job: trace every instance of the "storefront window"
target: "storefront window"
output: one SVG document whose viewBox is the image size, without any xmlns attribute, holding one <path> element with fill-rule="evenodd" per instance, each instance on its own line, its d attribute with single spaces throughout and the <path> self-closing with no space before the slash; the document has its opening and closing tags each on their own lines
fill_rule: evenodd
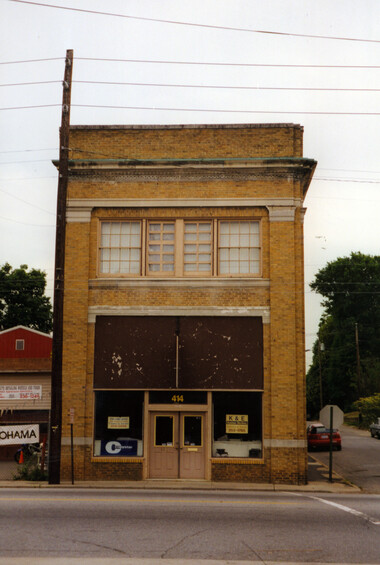
<svg viewBox="0 0 380 565">
<path fill-rule="evenodd" d="M 139 456 L 143 456 L 143 400 L 144 396 L 143 392 L 111 391 L 97 391 L 95 394 L 95 419 L 94 442 L 94 455 L 104 457 L 118 457 Z"/>
<path fill-rule="evenodd" d="M 213 395 L 213 434 L 212 457 L 262 458 L 262 394 L 254 392 L 214 392 Z"/>
</svg>

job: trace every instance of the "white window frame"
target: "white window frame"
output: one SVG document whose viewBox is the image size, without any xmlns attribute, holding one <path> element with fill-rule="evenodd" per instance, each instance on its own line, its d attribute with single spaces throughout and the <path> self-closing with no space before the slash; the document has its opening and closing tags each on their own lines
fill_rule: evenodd
<svg viewBox="0 0 380 565">
<path fill-rule="evenodd" d="M 109 218 L 99 219 L 98 241 L 97 272 L 98 276 L 104 278 L 202 278 L 257 278 L 262 276 L 262 246 L 261 223 L 260 219 L 230 217 L 224 218 L 164 218 L 144 218 L 122 218 Z M 134 223 L 140 225 L 139 245 L 132 248 L 139 251 L 139 272 L 111 272 L 111 259 L 104 259 L 110 263 L 109 272 L 102 272 L 102 250 L 111 248 L 111 244 L 107 247 L 102 244 L 102 226 L 107 223 L 111 224 Z M 255 234 L 255 245 L 247 245 L 244 255 L 250 255 L 250 250 L 254 250 L 256 255 L 254 261 L 258 263 L 258 269 L 254 272 L 222 272 L 221 265 L 221 249 L 232 249 L 225 245 L 221 245 L 221 225 L 234 222 L 240 225 L 246 223 L 254 223 L 257 227 Z M 172 246 L 170 250 L 164 248 L 165 242 L 163 237 L 157 238 L 157 244 L 153 241 L 149 240 L 150 228 L 153 224 L 159 224 L 163 228 L 164 224 L 174 224 L 173 238 L 166 244 Z M 165 258 L 160 257 L 156 264 L 161 267 L 156 271 L 150 270 L 150 246 L 157 246 L 157 255 L 171 255 L 170 260 L 167 264 L 173 264 L 173 270 L 165 270 Z M 196 224 L 194 241 L 186 241 L 187 225 Z M 243 246 L 233 245 L 234 255 L 239 254 Z M 209 238 L 201 242 L 200 233 L 209 233 Z M 192 253 L 187 251 L 185 247 L 193 244 L 196 250 Z M 203 224 L 209 224 L 211 229 L 203 231 L 199 228 Z M 190 264 L 194 264 L 195 268 L 191 272 L 185 268 Z M 157 232 L 163 236 L 164 232 L 162 228 Z M 209 270 L 199 265 L 210 265 Z M 186 257 L 191 257 L 190 261 L 186 261 Z M 239 259 L 238 263 L 244 261 Z M 209 259 L 205 256 L 210 255 Z M 233 255 L 229 252 L 229 256 Z"/>
</svg>

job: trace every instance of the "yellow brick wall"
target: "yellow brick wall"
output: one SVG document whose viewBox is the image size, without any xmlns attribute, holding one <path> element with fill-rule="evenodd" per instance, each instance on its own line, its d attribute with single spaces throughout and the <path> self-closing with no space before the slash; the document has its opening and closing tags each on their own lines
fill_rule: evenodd
<svg viewBox="0 0 380 565">
<path fill-rule="evenodd" d="M 74 434 L 77 439 L 93 437 L 93 397 L 92 384 L 94 349 L 94 324 L 88 324 L 88 307 L 105 305 L 158 306 L 251 306 L 270 307 L 270 324 L 264 324 L 264 373 L 263 424 L 264 440 L 305 440 L 305 428 L 303 233 L 301 209 L 296 210 L 295 221 L 271 221 L 267 207 L 245 208 L 220 208 L 94 208 L 90 222 L 67 223 L 66 242 L 63 371 L 63 424 L 62 477 L 68 479 L 70 475 L 68 438 L 70 431 L 67 413 L 72 406 L 75 410 Z M 89 280 L 96 280 L 99 219 L 140 218 L 157 218 L 205 218 L 209 217 L 254 218 L 261 221 L 262 247 L 262 277 L 270 280 L 270 286 L 201 288 L 167 287 L 89 288 Z M 302 157 L 302 128 L 298 127 L 263 127 L 227 129 L 210 128 L 92 129 L 80 128 L 71 130 L 70 147 L 83 150 L 72 151 L 69 157 L 79 159 L 130 158 L 191 158 Z M 166 198 L 302 198 L 301 182 L 272 177 L 255 181 L 222 181 L 217 179 L 202 181 L 149 182 L 102 179 L 101 174 L 96 181 L 72 179 L 69 184 L 69 199 L 120 198 L 159 199 Z M 223 472 L 221 463 L 212 467 L 212 476 L 216 480 L 249 480 L 283 482 L 303 482 L 306 476 L 307 454 L 305 449 L 265 448 L 265 465 L 228 465 Z M 113 469 L 118 477 L 122 471 L 115 464 L 91 463 L 91 448 L 76 448 L 76 472 L 78 479 L 110 477 Z M 142 467 L 134 462 L 131 477 L 141 478 Z"/>
</svg>

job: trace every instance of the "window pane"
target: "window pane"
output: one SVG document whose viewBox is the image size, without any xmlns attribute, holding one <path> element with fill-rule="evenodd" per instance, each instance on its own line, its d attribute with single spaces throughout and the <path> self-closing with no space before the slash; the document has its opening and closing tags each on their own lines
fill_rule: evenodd
<svg viewBox="0 0 380 565">
<path fill-rule="evenodd" d="M 193 446 L 202 446 L 202 416 L 184 416 L 184 445 Z"/>
<path fill-rule="evenodd" d="M 163 269 L 166 272 L 173 272 L 173 265 L 168 264 L 164 264 Z"/>
<path fill-rule="evenodd" d="M 204 262 L 210 262 L 211 260 L 211 255 L 209 254 L 199 254 L 199 261 Z"/>
<path fill-rule="evenodd" d="M 121 235 L 120 239 L 120 243 L 121 247 L 130 247 L 131 242 L 130 237 L 129 235 Z"/>
<path fill-rule="evenodd" d="M 155 416 L 155 446 L 173 446 L 173 416 Z"/>
<path fill-rule="evenodd" d="M 163 226 L 163 231 L 168 232 L 174 232 L 174 223 L 164 223 Z"/>
<path fill-rule="evenodd" d="M 212 393 L 213 405 L 213 432 L 212 457 L 221 457 L 258 458 L 262 456 L 262 394 L 259 392 L 230 392 L 216 392 Z"/>
<path fill-rule="evenodd" d="M 199 241 L 210 241 L 211 237 L 211 235 L 212 234 L 204 232 L 206 233 L 199 233 Z"/>
<path fill-rule="evenodd" d="M 131 231 L 131 223 L 129 222 L 122 222 L 121 224 L 121 228 L 120 233 L 123 234 L 127 234 L 129 235 Z"/>
<path fill-rule="evenodd" d="M 196 261 L 197 257 L 197 255 L 195 254 L 185 254 L 185 261 L 188 262 L 192 262 Z"/>
<path fill-rule="evenodd" d="M 199 267 L 199 271 L 203 272 L 207 272 L 211 271 L 211 266 L 208 264 L 200 264 Z"/>
<path fill-rule="evenodd" d="M 104 274 L 108 274 L 109 272 L 109 263 L 101 263 L 100 268 L 100 272 Z"/>
<path fill-rule="evenodd" d="M 163 236 L 163 240 L 168 241 L 173 241 L 174 239 L 174 234 L 170 233 L 164 233 Z"/>
<path fill-rule="evenodd" d="M 195 272 L 196 270 L 196 265 L 192 263 L 189 263 L 184 265 L 184 271 L 189 272 Z"/>
<path fill-rule="evenodd" d="M 209 222 L 205 222 L 207 223 L 200 223 L 199 226 L 199 231 L 206 231 L 210 232 L 211 230 L 211 223 Z"/>
<path fill-rule="evenodd" d="M 185 241 L 196 241 L 197 239 L 197 234 L 195 233 L 184 233 Z"/>
<path fill-rule="evenodd" d="M 185 244 L 184 249 L 185 247 L 185 252 L 192 253 L 193 253 L 197 251 L 197 246 L 193 244 Z"/>
<path fill-rule="evenodd" d="M 229 222 L 223 221 L 219 223 L 219 246 L 218 250 L 219 256 L 219 274 L 242 275 L 259 273 L 259 265 L 252 266 L 252 260 L 259 261 L 260 257 L 259 238 L 259 222 L 255 221 L 245 221 L 233 221 Z"/>
<path fill-rule="evenodd" d="M 194 231 L 192 232 L 197 231 L 197 224 L 193 223 L 186 223 L 185 226 L 185 232 Z"/>
<path fill-rule="evenodd" d="M 144 393 L 135 391 L 96 391 L 95 396 L 94 433 L 94 456 L 126 457 L 127 456 L 141 457 L 143 453 L 143 405 Z"/>
<path fill-rule="evenodd" d="M 134 272 L 140 272 L 140 254 L 141 250 L 140 231 L 140 221 L 132 222 L 128 222 L 104 222 L 101 224 L 100 273 L 118 274 L 129 274 L 131 266 L 130 262 L 131 256 L 131 247 L 134 252 L 134 257 L 138 264 L 133 266 Z M 104 263 L 105 260 L 113 262 L 106 267 Z M 136 235 L 130 237 L 130 233 L 132 229 Z"/>
<path fill-rule="evenodd" d="M 207 244 L 200 244 L 199 247 L 199 252 L 211 252 L 211 245 Z"/>
</svg>

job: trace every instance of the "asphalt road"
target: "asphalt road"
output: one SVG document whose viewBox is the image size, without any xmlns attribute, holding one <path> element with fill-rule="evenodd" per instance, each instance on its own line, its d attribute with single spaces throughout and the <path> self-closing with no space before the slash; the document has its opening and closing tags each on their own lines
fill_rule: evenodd
<svg viewBox="0 0 380 565">
<path fill-rule="evenodd" d="M 339 452 L 333 451 L 333 469 L 345 478 L 362 489 L 366 493 L 375 493 L 380 494 L 380 440 L 371 437 L 369 432 L 346 426 L 341 426 L 340 430 L 342 437 L 342 451 Z M 325 451 L 323 452 L 312 452 L 314 456 L 323 463 L 329 465 L 329 453 Z"/>
<path fill-rule="evenodd" d="M 80 558 L 82 563 L 103 558 L 108 565 L 116 558 L 133 559 L 127 563 L 139 564 L 141 558 L 150 558 L 161 564 L 168 558 L 175 565 L 182 559 L 193 560 L 197 565 L 203 560 L 231 560 L 267 563 L 279 562 L 294 563 L 347 563 L 380 564 L 380 496 L 290 493 L 182 491 L 92 490 L 58 489 L 0 489 L 0 565 L 21 564 L 22 556 L 29 565 L 47 562 L 54 565 L 58 558 Z"/>
</svg>

